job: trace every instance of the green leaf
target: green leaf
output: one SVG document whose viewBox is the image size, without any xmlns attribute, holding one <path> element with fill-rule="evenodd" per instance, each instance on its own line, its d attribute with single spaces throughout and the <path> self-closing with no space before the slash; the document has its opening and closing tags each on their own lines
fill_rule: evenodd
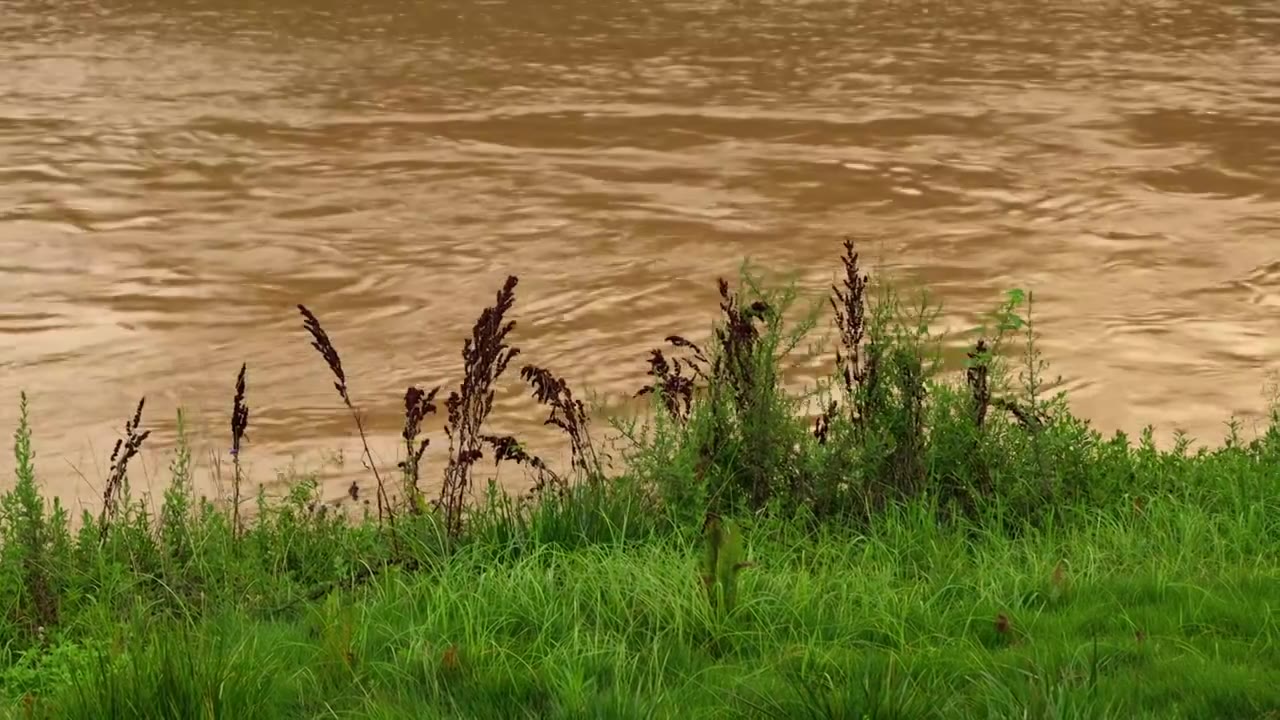
<svg viewBox="0 0 1280 720">
<path fill-rule="evenodd" d="M 1009 314 L 1001 318 L 1001 324 L 1000 326 L 1002 331 L 1021 329 L 1025 324 L 1025 321 L 1019 316 L 1015 314 Z"/>
</svg>

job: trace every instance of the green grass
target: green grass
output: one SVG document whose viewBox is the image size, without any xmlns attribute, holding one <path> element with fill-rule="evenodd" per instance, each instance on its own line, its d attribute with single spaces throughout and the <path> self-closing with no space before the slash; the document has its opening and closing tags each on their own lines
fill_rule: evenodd
<svg viewBox="0 0 1280 720">
<path fill-rule="evenodd" d="M 1246 534 L 1235 520 L 1172 503 L 1155 505 L 1141 519 L 1109 516 L 1085 526 L 1013 540 L 941 530 L 919 507 L 886 517 L 869 536 L 840 533 L 785 542 L 781 530 L 747 533 L 776 539 L 748 547 L 759 565 L 743 572 L 740 603 L 731 616 L 716 615 L 696 581 L 699 547 L 667 543 L 534 550 L 515 561 L 496 563 L 487 548 L 465 551 L 431 574 L 391 573 L 355 593 L 338 593 L 279 617 L 225 606 L 197 619 L 172 620 L 139 612 L 121 617 L 35 661 L 10 668 L 5 677 L 6 694 L 38 693 L 51 717 L 117 717 L 891 717 L 914 718 L 1025 717 L 1261 717 L 1280 709 L 1280 630 L 1273 607 L 1280 585 L 1276 543 Z M 1008 618 L 1008 631 L 996 628 L 1001 614 Z"/>
<path fill-rule="evenodd" d="M 788 355 L 814 324 L 783 325 L 794 293 L 761 289 L 750 276 L 738 294 L 725 289 L 725 316 L 696 370 L 686 406 L 671 356 L 653 372 L 653 414 L 615 424 L 627 443 L 625 471 L 606 475 L 579 443 L 572 474 L 559 476 L 525 456 L 507 455 L 543 481 L 544 490 L 526 502 L 492 492 L 457 517 L 423 502 L 413 467 L 400 480 L 383 478 L 386 516 L 349 520 L 336 508 L 323 508 L 313 479 L 290 475 L 284 502 L 260 502 L 249 522 L 226 504 L 194 499 L 188 446 L 181 432 L 161 510 L 151 518 L 129 494 L 125 458 L 111 511 L 74 522 L 40 495 L 25 403 L 15 442 L 16 483 L 0 504 L 0 716 L 53 718 L 731 718 L 1280 718 L 1280 438 L 1277 424 L 1247 443 L 1235 429 L 1221 448 L 1195 451 L 1101 436 L 1067 411 L 1064 397 L 1044 397 L 1028 297 L 1011 293 L 959 379 L 931 363 L 942 347 L 927 331 L 927 310 L 848 283 L 836 299 L 843 372 L 799 395 L 782 390 Z M 1014 331 L 1026 339 L 1020 376 L 1006 364 Z M 579 417 L 560 387 L 560 418 Z M 806 406 L 823 411 L 819 430 L 803 417 Z M 454 477 L 466 476 L 466 461 L 453 452 Z M 846 279 L 856 276 L 856 257 L 846 256 Z M 343 404 L 354 409 L 339 371 Z M 243 436 L 247 410 L 232 425 Z M 248 403 L 241 381 L 235 407 Z"/>
</svg>

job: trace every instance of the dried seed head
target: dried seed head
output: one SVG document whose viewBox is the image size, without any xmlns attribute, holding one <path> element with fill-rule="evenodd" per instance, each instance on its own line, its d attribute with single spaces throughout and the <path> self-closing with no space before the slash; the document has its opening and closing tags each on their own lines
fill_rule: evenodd
<svg viewBox="0 0 1280 720">
<path fill-rule="evenodd" d="M 243 364 L 236 379 L 235 392 L 233 400 L 233 412 L 231 418 L 232 444 L 231 452 L 232 456 L 238 456 L 241 447 L 242 441 L 247 439 L 246 433 L 249 420 L 249 409 L 245 401 L 246 393 L 246 382 L 247 364 Z"/>
<path fill-rule="evenodd" d="M 464 378 L 458 390 L 451 392 L 445 403 L 448 418 L 445 430 L 450 443 L 450 456 L 440 494 L 440 504 L 446 514 L 445 523 L 451 536 L 456 536 L 461 530 L 463 504 L 466 493 L 472 485 L 471 466 L 483 456 L 481 446 L 484 441 L 481 430 L 494 402 L 494 385 L 520 351 L 508 344 L 507 337 L 515 326 L 515 321 L 507 320 L 506 315 L 514 305 L 517 276 L 509 276 L 497 296 L 494 305 L 484 309 L 472 329 L 472 336 L 465 341 L 463 349 Z"/>
<path fill-rule="evenodd" d="M 321 325 L 317 317 L 307 308 L 299 303 L 297 307 L 304 318 L 304 329 L 313 337 L 312 346 L 320 353 L 336 379 L 334 386 L 345 403 L 350 404 L 345 375 L 339 354 Z"/>
</svg>

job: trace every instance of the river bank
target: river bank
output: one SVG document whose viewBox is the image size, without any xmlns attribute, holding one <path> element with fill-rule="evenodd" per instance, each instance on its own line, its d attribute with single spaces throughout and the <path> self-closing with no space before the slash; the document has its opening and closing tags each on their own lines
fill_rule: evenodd
<svg viewBox="0 0 1280 720">
<path fill-rule="evenodd" d="M 649 412 L 602 427 L 554 369 L 522 364 L 509 318 L 519 281 L 510 278 L 476 322 L 464 352 L 466 377 L 457 388 L 409 387 L 405 394 L 404 456 L 397 472 L 371 474 L 343 503 L 326 502 L 314 477 L 286 474 L 289 497 L 273 502 L 238 480 L 254 427 L 253 396 L 242 383 L 233 389 L 226 495 L 204 499 L 194 493 L 190 442 L 181 432 L 163 496 L 146 499 L 130 488 L 128 462 L 148 437 L 141 405 L 113 459 L 99 512 L 72 520 L 59 502 L 44 500 L 25 405 L 15 442 L 17 486 L 4 497 L 0 574 L 0 697 L 12 717 L 895 717 L 1264 718 L 1280 713 L 1280 633 L 1271 602 L 1280 590 L 1280 426 L 1253 435 L 1236 429 L 1218 449 L 1157 448 L 1150 438 L 1104 437 L 1071 413 L 1038 357 L 1033 296 L 1012 290 L 975 333 L 966 358 L 946 358 L 929 325 L 933 307 L 866 276 L 848 243 L 831 295 L 807 309 L 793 288 L 720 282 L 720 318 L 709 344 L 673 337 L 650 357 Z M 518 438 L 487 430 L 493 387 L 507 374 L 520 376 L 574 451 L 562 467 L 532 456 Z M 314 313 L 300 306 L 299 317 L 313 341 L 315 368 L 332 374 L 335 398 L 363 433 L 362 407 L 351 399 L 339 349 Z M 783 383 L 790 356 L 811 341 L 838 348 L 838 364 L 819 382 L 797 393 Z M 534 481 L 527 498 L 486 490 L 477 471 L 494 463 Z M 444 457 L 443 482 L 433 489 L 422 474 L 424 452 Z M 424 422 L 438 416 L 449 430 L 424 443 Z"/>
</svg>

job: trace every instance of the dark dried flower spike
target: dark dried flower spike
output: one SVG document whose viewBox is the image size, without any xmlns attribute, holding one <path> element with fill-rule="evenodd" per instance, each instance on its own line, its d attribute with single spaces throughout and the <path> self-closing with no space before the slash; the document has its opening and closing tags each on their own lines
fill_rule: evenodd
<svg viewBox="0 0 1280 720">
<path fill-rule="evenodd" d="M 312 345 L 323 357 L 336 379 L 334 386 L 352 416 L 362 443 L 364 455 L 377 483 L 377 494 L 379 521 L 386 515 L 390 522 L 394 531 L 395 517 L 385 487 L 369 446 L 362 418 L 350 399 L 345 376 L 338 353 L 315 315 L 300 303 L 297 307 L 304 318 L 304 327 L 313 339 Z"/>
<path fill-rule="evenodd" d="M 521 376 L 532 386 L 535 399 L 540 403 L 551 407 L 551 411 L 544 424 L 558 426 L 570 439 L 573 466 L 587 473 L 596 464 L 594 455 L 588 458 L 593 451 L 589 435 L 589 417 L 582 402 L 574 398 L 571 390 L 566 381 L 546 369 L 527 364 L 521 371 Z"/>
<path fill-rule="evenodd" d="M 239 454 L 249 421 L 249 410 L 245 401 L 247 364 L 243 364 L 237 376 L 235 395 L 233 401 L 233 411 L 231 419 L 233 471 L 233 495 L 232 499 L 233 529 L 235 536 L 239 537 L 242 529 L 240 512 L 242 479 L 243 480 Z"/>
<path fill-rule="evenodd" d="M 127 475 L 127 463 L 138 453 L 143 443 L 150 436 L 150 430 L 139 433 L 138 431 L 145 402 L 145 396 L 139 402 L 134 415 L 125 425 L 126 438 L 117 441 L 112 453 L 110 473 L 104 487 L 102 512 L 100 518 L 100 540 L 105 542 L 109 531 L 109 523 L 116 511 L 119 492 Z"/>
<path fill-rule="evenodd" d="M 420 407 L 421 400 L 426 395 L 422 389 L 411 385 L 406 391 L 404 399 L 405 411 L 405 424 L 401 436 L 407 441 L 416 437 L 421 420 Z"/>
<path fill-rule="evenodd" d="M 989 382 L 989 368 L 984 359 L 989 351 L 989 347 L 984 339 L 978 339 L 973 351 L 966 353 L 970 363 L 966 371 L 966 381 L 970 389 L 974 404 L 975 422 L 978 428 L 982 428 L 991 402 L 991 394 Z"/>
<path fill-rule="evenodd" d="M 567 484 L 562 477 L 549 469 L 540 457 L 528 453 L 514 436 L 498 436 L 486 434 L 481 436 L 481 440 L 493 448 L 495 466 L 504 461 L 510 461 L 534 471 L 536 477 L 529 497 L 535 497 L 553 488 L 562 497 L 567 488 Z"/>
<path fill-rule="evenodd" d="M 412 443 L 420 433 L 422 421 L 429 415 L 436 413 L 437 409 L 434 400 L 438 393 L 440 388 L 434 388 L 428 393 L 415 386 L 411 386 L 406 390 L 405 399 L 405 425 L 401 435 L 406 442 Z"/>
<path fill-rule="evenodd" d="M 141 397 L 132 420 L 132 428 L 135 432 L 140 424 L 141 415 L 145 404 L 145 397 Z"/>
<path fill-rule="evenodd" d="M 864 345 L 867 339 L 866 315 L 869 275 L 862 273 L 852 239 L 846 238 L 843 243 L 845 251 L 841 259 L 844 271 L 843 287 L 833 284 L 830 302 L 835 314 L 835 323 L 840 336 L 836 349 L 835 365 L 847 398 L 851 399 L 850 418 L 860 426 L 868 417 L 879 380 L 878 359 L 874 341 Z M 828 427 L 837 409 L 834 403 L 829 406 L 815 431 L 821 441 L 825 439 Z M 864 390 L 861 399 L 855 396 L 856 387 Z"/>
<path fill-rule="evenodd" d="M 232 443 L 231 454 L 238 455 L 243 440 L 247 440 L 246 432 L 249 421 L 249 409 L 245 401 L 247 364 L 243 364 L 237 377 L 233 402 L 233 411 L 231 419 Z"/>
<path fill-rule="evenodd" d="M 405 422 L 402 434 L 406 450 L 406 458 L 399 465 L 404 474 L 405 491 L 410 500 L 411 511 L 417 513 L 420 507 L 419 499 L 421 494 L 419 486 L 421 460 L 430 442 L 429 437 L 417 442 L 422 422 L 427 415 L 434 414 L 437 410 L 434 400 L 439 390 L 438 386 L 428 393 L 415 386 L 410 386 L 406 391 L 404 400 L 405 406 Z"/>
<path fill-rule="evenodd" d="M 866 334 L 865 320 L 866 292 L 869 276 L 860 272 L 859 255 L 855 252 L 853 240 L 846 238 L 843 244 L 846 253 L 841 258 L 844 269 L 843 290 L 838 286 L 832 286 L 833 296 L 830 301 L 834 311 L 841 341 L 837 351 L 837 361 L 847 392 L 852 393 L 855 384 L 862 384 L 866 378 L 866 370 L 860 362 L 861 346 Z"/>
<path fill-rule="evenodd" d="M 698 345 L 687 339 L 677 335 L 667 336 L 665 340 L 674 347 L 681 348 L 687 348 L 693 350 L 695 359 L 699 362 L 705 364 L 709 362 L 702 350 Z"/>
<path fill-rule="evenodd" d="M 521 465 L 528 465 L 536 468 L 543 467 L 543 462 L 539 457 L 530 455 L 515 436 L 500 436 L 488 434 L 483 434 L 479 437 L 484 443 L 489 445 L 494 450 L 494 462 L 495 466 L 504 461 L 511 461 Z"/>
<path fill-rule="evenodd" d="M 671 363 L 660 349 L 655 349 L 650 352 L 648 375 L 654 378 L 653 382 L 641 388 L 634 396 L 639 397 L 654 393 L 660 393 L 664 408 L 672 418 L 682 423 L 687 421 L 691 413 L 696 379 L 708 379 L 703 368 L 710 364 L 702 350 L 698 345 L 680 336 L 667 336 L 666 341 L 675 348 L 692 349 L 694 359 L 676 358 Z M 690 371 L 690 375 L 683 374 L 686 369 Z"/>
<path fill-rule="evenodd" d="M 338 353 L 314 314 L 302 304 L 298 304 L 298 309 L 304 317 L 304 327 L 313 338 L 312 347 L 316 349 L 322 356 L 337 380 L 334 384 L 335 388 L 345 402 L 349 403 L 346 379 Z"/>
<path fill-rule="evenodd" d="M 759 336 L 755 321 L 770 312 L 769 306 L 760 300 L 744 310 L 741 306 L 737 295 L 731 292 L 727 281 L 720 277 L 718 284 L 724 323 L 716 329 L 716 336 L 720 351 L 712 371 L 714 375 L 727 381 L 735 396 L 740 407 L 744 407 L 751 395 L 751 390 L 759 381 L 754 376 L 753 361 Z"/>
<path fill-rule="evenodd" d="M 484 310 L 473 327 L 472 337 L 465 341 L 463 350 L 464 378 L 458 391 L 452 392 L 446 401 L 448 420 L 446 433 L 450 441 L 450 459 L 445 471 L 445 480 L 441 489 L 440 504 L 444 509 L 448 531 L 456 537 L 461 529 L 462 506 L 465 494 L 471 485 L 471 466 L 483 456 L 480 430 L 493 405 L 494 395 L 493 385 L 519 353 L 519 349 L 506 345 L 506 337 L 515 328 L 515 321 L 505 321 L 505 314 L 514 306 L 517 276 L 509 276 L 497 296 L 494 305 Z"/>
<path fill-rule="evenodd" d="M 132 438 L 135 430 L 140 424 L 140 420 L 145 402 L 145 396 L 141 398 L 134 415 L 131 419 L 126 421 L 125 429 L 126 433 L 126 437 Z M 118 458 L 119 453 L 125 441 L 118 439 L 115 445 L 111 458 L 113 465 Z"/>
</svg>

